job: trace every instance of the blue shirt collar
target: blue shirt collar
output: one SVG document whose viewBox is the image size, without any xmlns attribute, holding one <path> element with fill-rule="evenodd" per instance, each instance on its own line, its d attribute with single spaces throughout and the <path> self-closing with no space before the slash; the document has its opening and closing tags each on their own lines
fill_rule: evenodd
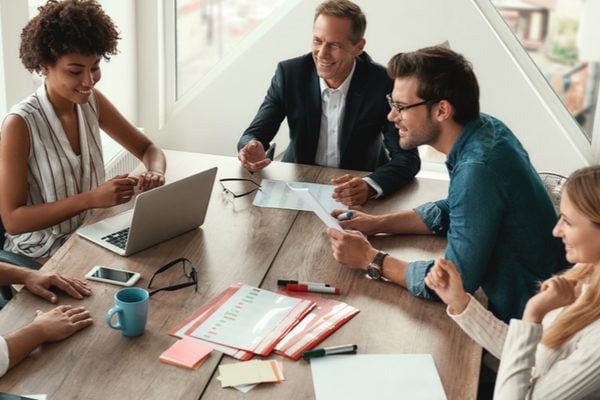
<svg viewBox="0 0 600 400">
<path fill-rule="evenodd" d="M 485 119 L 486 118 L 485 114 L 481 114 L 478 118 L 472 120 L 465 125 L 461 131 L 458 138 L 454 144 L 449 154 L 445 163 L 450 173 L 456 164 L 456 161 L 461 159 L 461 153 L 465 145 L 469 142 L 472 135 L 479 130 L 482 125 L 486 122 Z"/>
</svg>

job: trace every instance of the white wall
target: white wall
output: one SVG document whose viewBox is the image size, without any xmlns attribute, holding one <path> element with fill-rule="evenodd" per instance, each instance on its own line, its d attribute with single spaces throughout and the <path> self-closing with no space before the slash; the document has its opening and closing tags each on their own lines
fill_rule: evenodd
<svg viewBox="0 0 600 400">
<path fill-rule="evenodd" d="M 28 19 L 28 9 L 26 1 L 16 2 L 9 0 L 0 0 L 0 113 L 1 119 L 13 104 L 18 102 L 28 95 L 33 91 L 33 83 L 30 75 L 25 69 L 21 63 L 19 56 L 20 36 L 21 31 Z"/>
<path fill-rule="evenodd" d="M 492 29 L 474 1 L 422 0 L 382 0 L 378 1 L 356 0 L 366 13 L 368 21 L 366 50 L 377 60 L 384 64 L 394 53 L 408 51 L 449 40 L 451 47 L 471 60 L 480 82 L 482 111 L 495 115 L 507 123 L 529 151 L 532 161 L 538 170 L 547 170 L 567 174 L 588 163 L 589 154 L 582 154 L 575 143 L 581 134 L 574 122 L 570 124 L 558 120 L 549 106 L 541 100 L 534 86 L 514 60 L 507 48 Z M 250 122 L 263 98 L 278 60 L 309 52 L 314 8 L 319 0 L 291 1 L 287 13 L 246 40 L 241 51 L 227 60 L 183 98 L 166 119 L 156 138 L 159 144 L 167 148 L 230 155 L 236 155 L 235 145 L 240 135 Z"/>
<path fill-rule="evenodd" d="M 103 9 L 113 20 L 119 30 L 121 39 L 118 43 L 119 54 L 111 57 L 109 63 L 102 62 L 102 78 L 96 87 L 106 95 L 129 120 L 135 123 L 138 117 L 137 112 L 137 71 L 136 32 L 136 15 L 135 2 L 131 0 L 100 0 Z"/>
<path fill-rule="evenodd" d="M 242 41 L 237 52 L 225 56 L 221 63 L 193 88 L 185 93 L 166 120 L 158 135 L 155 137 L 160 145 L 167 148 L 227 155 L 237 155 L 236 145 L 239 138 L 252 119 L 263 99 L 278 61 L 309 52 L 312 36 L 312 22 L 316 1 L 289 0 L 287 4 L 275 12 L 270 19 Z M 287 127 L 285 120 L 276 139 L 279 151 L 288 146 Z"/>
</svg>

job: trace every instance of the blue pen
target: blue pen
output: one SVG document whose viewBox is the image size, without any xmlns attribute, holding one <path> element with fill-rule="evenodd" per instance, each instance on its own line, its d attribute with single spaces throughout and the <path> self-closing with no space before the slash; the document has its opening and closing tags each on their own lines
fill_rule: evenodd
<svg viewBox="0 0 600 400">
<path fill-rule="evenodd" d="M 350 211 L 346 212 L 345 212 L 338 215 L 337 218 L 338 221 L 343 221 L 349 219 L 353 216 L 353 213 Z"/>
</svg>

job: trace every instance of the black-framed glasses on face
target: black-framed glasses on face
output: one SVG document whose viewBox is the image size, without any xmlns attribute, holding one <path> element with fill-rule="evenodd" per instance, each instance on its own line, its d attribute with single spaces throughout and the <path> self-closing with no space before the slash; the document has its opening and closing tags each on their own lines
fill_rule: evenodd
<svg viewBox="0 0 600 400">
<path fill-rule="evenodd" d="M 386 98 L 391 109 L 399 113 L 408 109 L 423 105 L 430 103 L 434 103 L 440 101 L 438 100 L 426 100 L 412 104 L 403 106 L 398 103 L 399 102 L 394 102 L 392 99 L 391 94 L 386 94 Z"/>
<path fill-rule="evenodd" d="M 223 178 L 218 180 L 222 188 L 223 193 L 228 196 L 234 199 L 246 196 L 253 193 L 257 191 L 262 191 L 262 186 L 250 179 L 242 178 Z M 241 193 L 236 193 L 226 187 L 223 182 L 248 182 L 256 186 L 252 189 Z"/>
<path fill-rule="evenodd" d="M 178 284 L 155 289 L 149 292 L 149 296 L 161 291 L 174 291 L 188 287 L 195 286 L 195 290 L 197 293 L 198 286 L 197 271 L 195 267 L 192 262 L 188 259 L 184 257 L 180 257 L 167 263 L 167 264 L 161 267 L 156 271 L 153 274 L 147 286 L 150 289 L 153 281 L 156 276 L 161 273 L 182 262 L 182 265 L 184 276 L 191 281 L 183 283 Z"/>
</svg>

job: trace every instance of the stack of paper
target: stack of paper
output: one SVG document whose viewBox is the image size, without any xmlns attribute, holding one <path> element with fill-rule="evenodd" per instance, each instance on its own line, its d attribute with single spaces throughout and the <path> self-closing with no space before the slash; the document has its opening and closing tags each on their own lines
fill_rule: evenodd
<svg viewBox="0 0 600 400">
<path fill-rule="evenodd" d="M 353 317 L 360 311 L 358 309 L 345 303 L 333 299 L 316 296 L 305 292 L 294 292 L 283 290 L 279 292 L 290 296 L 315 301 L 316 305 L 307 316 L 300 321 L 275 347 L 275 352 L 283 356 L 296 360 L 300 358 L 302 353 L 313 348 Z"/>
<path fill-rule="evenodd" d="M 169 332 L 172 336 L 183 337 L 208 345 L 212 348 L 225 353 L 239 359 L 246 360 L 257 354 L 265 356 L 271 353 L 276 344 L 316 305 L 313 301 L 284 295 L 252 287 L 247 285 L 238 284 L 233 285 Z"/>
<path fill-rule="evenodd" d="M 283 364 L 274 360 L 261 361 L 257 360 L 255 361 L 248 361 L 234 364 L 220 365 L 219 370 L 220 374 L 219 379 L 223 387 L 227 387 L 254 384 L 266 382 L 280 382 L 284 380 L 283 373 Z"/>
<path fill-rule="evenodd" d="M 174 344 L 160 355 L 159 360 L 165 363 L 194 369 L 198 368 L 212 351 L 212 348 L 200 343 L 199 343 L 183 338 Z"/>
</svg>

